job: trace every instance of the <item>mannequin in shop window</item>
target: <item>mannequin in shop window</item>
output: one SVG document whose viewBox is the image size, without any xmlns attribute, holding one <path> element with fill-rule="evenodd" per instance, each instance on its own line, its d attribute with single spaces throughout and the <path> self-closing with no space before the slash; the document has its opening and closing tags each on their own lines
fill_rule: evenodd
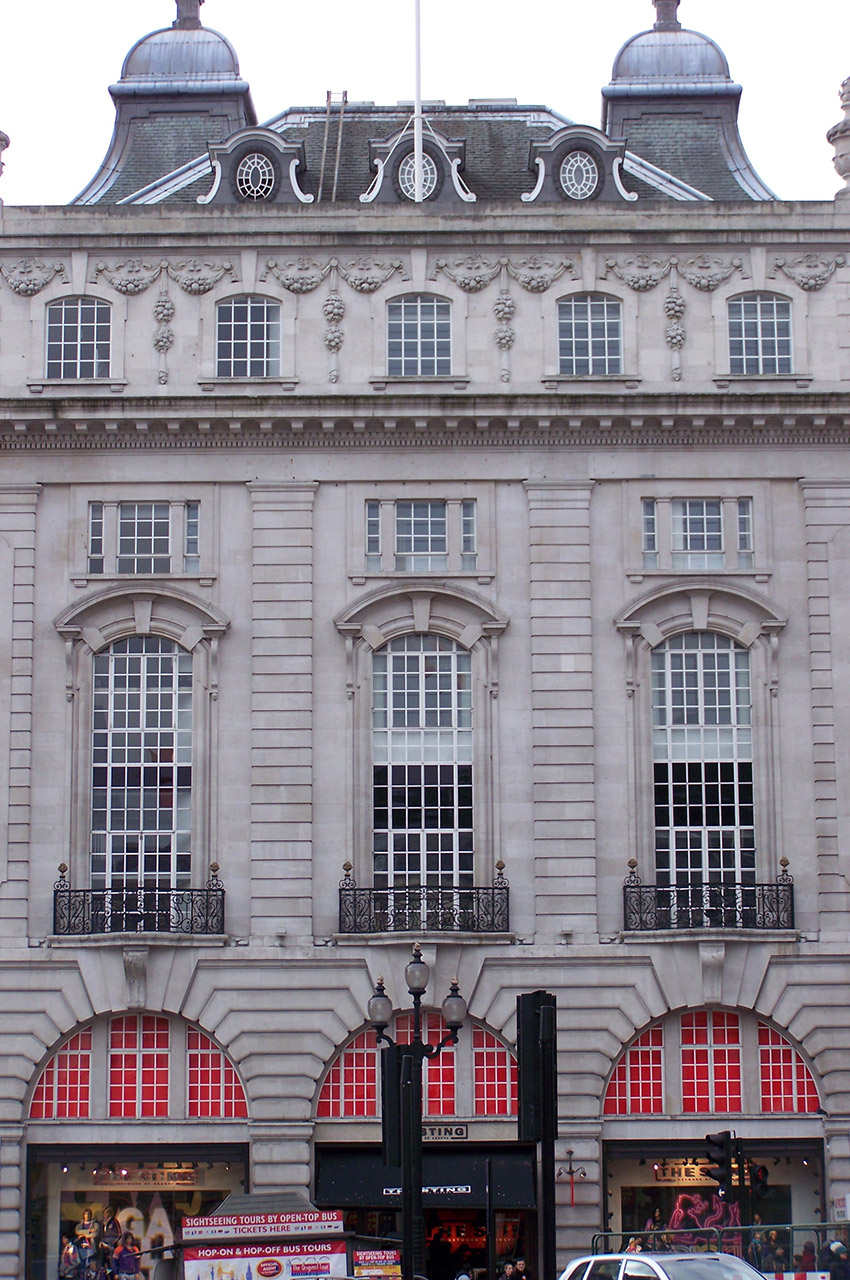
<svg viewBox="0 0 850 1280">
<path fill-rule="evenodd" d="M 121 1237 L 121 1228 L 112 1208 L 107 1208 L 104 1213 L 100 1247 L 102 1265 L 107 1272 L 112 1272 L 112 1259 L 114 1251 Z"/>
<path fill-rule="evenodd" d="M 125 1231 L 113 1254 L 113 1261 L 114 1271 L 117 1276 L 134 1275 L 140 1275 L 140 1250 L 131 1231 Z"/>
<path fill-rule="evenodd" d="M 85 1268 L 98 1252 L 98 1244 L 100 1237 L 100 1225 L 94 1218 L 91 1209 L 86 1208 L 83 1213 L 82 1219 L 77 1225 L 75 1229 L 76 1242 Z"/>
<path fill-rule="evenodd" d="M 78 1280 L 81 1274 L 83 1264 L 79 1249 L 73 1239 L 67 1234 L 63 1234 L 61 1240 L 61 1249 L 58 1272 L 59 1280 Z"/>
</svg>

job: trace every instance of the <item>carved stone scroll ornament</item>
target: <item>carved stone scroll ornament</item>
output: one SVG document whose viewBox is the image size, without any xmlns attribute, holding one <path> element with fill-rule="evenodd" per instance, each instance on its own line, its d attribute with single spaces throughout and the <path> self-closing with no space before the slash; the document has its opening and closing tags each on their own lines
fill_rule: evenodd
<svg viewBox="0 0 850 1280">
<path fill-rule="evenodd" d="M 438 272 L 443 272 L 464 292 L 472 294 L 482 291 L 499 273 L 503 266 L 507 265 L 507 259 L 501 259 L 494 262 L 477 255 L 469 255 L 450 264 L 445 258 L 437 260 L 432 278 L 436 278 Z"/>
<path fill-rule="evenodd" d="M 92 280 L 97 281 L 98 276 L 103 275 L 112 287 L 119 293 L 125 296 L 134 296 L 143 292 L 158 279 L 167 264 L 163 261 L 154 266 L 137 258 L 130 258 L 112 267 L 103 262 L 97 264 Z"/>
<path fill-rule="evenodd" d="M 167 263 L 166 268 L 168 276 L 176 282 L 182 290 L 188 294 L 197 296 L 209 293 L 227 272 L 233 273 L 232 263 L 215 264 L 194 258 L 177 263 L 174 267 Z"/>
<path fill-rule="evenodd" d="M 528 292 L 543 293 L 568 270 L 572 272 L 572 278 L 576 279 L 573 260 L 563 260 L 557 263 L 550 258 L 544 258 L 537 255 L 533 255 L 516 263 L 508 261 L 506 265 L 508 273 Z"/>
<path fill-rule="evenodd" d="M 644 253 L 625 259 L 621 262 L 616 259 L 607 259 L 601 277 L 605 278 L 610 271 L 634 291 L 642 292 L 654 289 L 670 272 L 676 261 L 673 257 L 665 260 L 650 257 Z"/>
<path fill-rule="evenodd" d="M 689 259 L 682 263 L 675 259 L 671 260 L 677 264 L 679 274 L 692 287 L 703 292 L 712 292 L 731 277 L 735 271 L 741 271 L 744 278 L 748 278 L 743 269 L 743 261 L 739 256 L 729 260 L 700 254 L 698 257 Z"/>
<path fill-rule="evenodd" d="M 268 260 L 264 271 L 259 278 L 263 283 L 271 273 L 287 291 L 296 294 L 302 294 L 310 292 L 317 288 L 332 270 L 332 263 L 329 262 L 323 266 L 314 260 L 303 257 L 280 266 L 275 260 Z"/>
<path fill-rule="evenodd" d="M 342 265 L 334 261 L 330 264 L 338 269 L 340 275 L 355 292 L 365 294 L 374 293 L 397 272 L 402 273 L 402 279 L 406 278 L 401 260 L 386 261 L 364 257 Z"/>
<path fill-rule="evenodd" d="M 34 296 L 57 275 L 61 276 L 63 283 L 69 283 L 64 264 L 60 263 L 46 264 L 39 260 L 25 257 L 9 267 L 0 262 L 0 273 L 14 293 L 26 297 Z"/>
<path fill-rule="evenodd" d="M 846 256 L 839 254 L 832 258 L 821 258 L 815 253 L 801 255 L 789 262 L 785 257 L 775 257 L 772 269 L 768 273 L 768 278 L 775 279 L 779 270 L 802 290 L 807 292 L 820 290 L 824 287 L 839 266 L 845 266 Z"/>
</svg>

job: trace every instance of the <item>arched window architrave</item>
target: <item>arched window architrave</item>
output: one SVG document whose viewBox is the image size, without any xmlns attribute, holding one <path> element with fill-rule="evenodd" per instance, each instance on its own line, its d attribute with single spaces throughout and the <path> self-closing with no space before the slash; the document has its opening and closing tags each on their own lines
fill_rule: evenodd
<svg viewBox="0 0 850 1280">
<path fill-rule="evenodd" d="M 47 1045 L 34 1063 L 22 1097 L 22 1118 L 30 1124 L 68 1123 L 62 1115 L 34 1117 L 30 1114 L 35 1096 L 46 1072 L 61 1054 L 80 1036 L 87 1036 L 90 1044 L 85 1085 L 89 1105 L 79 1118 L 86 1123 L 109 1118 L 109 1089 L 110 1025 L 114 1019 L 141 1017 L 166 1018 L 169 1025 L 169 1090 L 172 1118 L 203 1123 L 206 1116 L 190 1116 L 189 1097 L 189 1041 L 191 1033 L 196 1032 L 205 1037 L 214 1053 L 220 1054 L 222 1066 L 232 1070 L 244 1097 L 249 1116 L 208 1116 L 217 1123 L 246 1123 L 250 1116 L 250 1098 L 245 1078 L 236 1060 L 211 1031 L 175 1012 L 124 1007 L 119 1005 L 71 1025 Z M 130 1124 L 145 1120 L 140 1115 L 127 1119 Z"/>
<path fill-rule="evenodd" d="M 362 884 L 371 882 L 371 804 L 365 799 L 370 796 L 372 675 L 372 654 L 398 637 L 410 634 L 433 634 L 448 638 L 471 653 L 473 679 L 474 757 L 473 769 L 475 804 L 476 850 L 488 850 L 487 867 L 476 862 L 476 873 L 488 884 L 500 855 L 498 809 L 494 798 L 498 793 L 499 761 L 498 736 L 499 638 L 508 626 L 508 619 L 489 602 L 471 591 L 425 581 L 420 585 L 408 582 L 402 586 L 387 583 L 364 595 L 334 619 L 336 627 L 345 640 L 349 739 L 353 744 L 351 771 L 346 780 L 347 800 L 353 819 L 351 860 Z"/>
<path fill-rule="evenodd" d="M 768 279 L 762 287 L 742 287 L 741 277 L 733 275 L 710 294 L 711 326 L 714 337 L 716 379 L 737 378 L 766 378 L 775 377 L 801 380 L 805 384 L 811 379 L 808 331 L 811 293 L 801 289 L 786 291 L 775 286 L 783 282 Z M 791 317 L 791 338 L 792 372 L 788 374 L 731 374 L 731 356 L 729 326 L 730 303 L 750 295 L 773 298 L 789 305 Z"/>
<path fill-rule="evenodd" d="M 451 373 L 435 375 L 432 379 L 456 382 L 468 382 L 467 327 L 470 296 L 446 276 L 440 279 L 439 290 L 430 283 L 421 289 L 413 287 L 410 281 L 405 282 L 408 287 L 400 287 L 388 295 L 377 289 L 370 298 L 372 346 L 372 382 L 397 381 L 405 376 L 388 372 L 389 305 L 413 298 L 432 299 L 436 302 L 447 303 L 450 308 L 451 340 Z"/>
<path fill-rule="evenodd" d="M 682 1018 L 689 1014 L 729 1013 L 738 1019 L 740 1030 L 740 1076 L 744 1092 L 741 1111 L 727 1114 L 762 1116 L 762 1092 L 765 1082 L 763 1074 L 758 1029 L 763 1025 L 779 1036 L 792 1053 L 794 1062 L 804 1068 L 819 1099 L 823 1089 L 811 1056 L 786 1028 L 756 1008 L 733 1007 L 713 1003 L 705 1006 L 680 1007 L 633 1028 L 632 1033 L 609 1063 L 600 1094 L 600 1118 L 605 1122 L 616 1121 L 633 1114 L 666 1115 L 687 1120 L 702 1115 L 713 1115 L 713 1109 L 700 1110 L 684 1109 L 683 1087 Z M 639 1043 L 652 1032 L 661 1045 L 654 1050 L 663 1069 L 660 1085 L 661 1107 L 649 1107 L 643 1112 L 606 1111 L 606 1103 L 619 1068 L 624 1067 L 626 1092 L 640 1084 L 629 1078 L 629 1055 L 643 1047 Z M 648 1069 L 652 1048 L 648 1046 L 644 1072 Z M 788 1107 L 784 1112 L 796 1114 Z M 648 1086 L 648 1073 L 643 1082 Z M 646 1087 L 646 1097 L 652 1091 Z"/>
<path fill-rule="evenodd" d="M 197 745 L 193 775 L 192 812 L 192 848 L 211 851 L 211 861 L 215 861 L 216 826 L 212 800 L 212 782 L 216 775 L 218 672 L 218 645 L 229 626 L 229 619 L 220 609 L 171 584 L 118 583 L 93 593 L 64 610 L 53 621 L 66 646 L 66 697 L 71 706 L 73 744 L 66 838 L 73 885 L 86 886 L 89 875 L 89 849 L 93 657 L 116 642 L 135 636 L 155 635 L 171 641 L 193 655 L 193 740 Z M 203 885 L 208 873 L 197 855 L 193 860 L 193 882 Z"/>
<path fill-rule="evenodd" d="M 650 667 L 652 652 L 672 637 L 691 632 L 711 632 L 728 637 L 750 653 L 753 696 L 753 735 L 758 766 L 755 772 L 755 797 L 762 880 L 779 871 L 782 852 L 781 789 L 778 776 L 780 755 L 776 703 L 779 686 L 778 663 L 779 636 L 787 621 L 768 599 L 754 591 L 719 581 L 703 580 L 698 587 L 673 583 L 650 591 L 622 611 L 613 621 L 625 642 L 625 678 L 629 745 L 628 782 L 632 802 L 629 806 L 629 856 L 638 863 L 638 874 L 652 870 L 649 859 L 654 846 L 652 753 L 651 748 L 652 713 Z M 765 850 L 774 865 L 764 866 Z"/>
</svg>

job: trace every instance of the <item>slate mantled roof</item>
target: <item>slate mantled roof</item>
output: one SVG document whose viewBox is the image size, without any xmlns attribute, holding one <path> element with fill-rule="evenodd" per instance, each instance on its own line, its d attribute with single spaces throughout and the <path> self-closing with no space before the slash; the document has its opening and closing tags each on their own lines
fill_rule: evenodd
<svg viewBox="0 0 850 1280">
<path fill-rule="evenodd" d="M 679 0 L 654 0 L 666 14 L 653 29 L 631 38 L 618 53 L 611 83 L 603 90 L 605 134 L 624 145 L 623 186 L 637 193 L 641 203 L 677 200 L 766 200 L 775 198 L 754 171 L 739 140 L 737 116 L 741 87 L 731 81 L 724 53 L 708 38 L 681 28 L 674 14 Z M 224 37 L 199 25 L 193 30 L 166 28 L 139 41 L 126 58 L 120 83 L 110 89 L 118 111 L 112 145 L 97 175 L 72 204 L 193 204 L 213 187 L 213 170 L 206 145 L 223 142 L 256 121 L 247 84 L 241 80 L 235 53 Z M 429 128 L 463 149 L 462 178 L 479 203 L 521 204 L 520 196 L 535 189 L 536 173 L 530 166 L 530 147 L 573 123 L 545 106 L 520 106 L 511 100 L 487 100 L 460 106 L 424 104 L 426 142 Z M 328 203 L 336 183 L 336 203 L 357 204 L 375 177 L 371 147 L 397 136 L 410 122 L 413 105 L 333 104 L 326 139 L 326 107 L 290 108 L 266 125 L 288 142 L 303 143 L 305 163 L 297 175 L 301 190 Z"/>
</svg>

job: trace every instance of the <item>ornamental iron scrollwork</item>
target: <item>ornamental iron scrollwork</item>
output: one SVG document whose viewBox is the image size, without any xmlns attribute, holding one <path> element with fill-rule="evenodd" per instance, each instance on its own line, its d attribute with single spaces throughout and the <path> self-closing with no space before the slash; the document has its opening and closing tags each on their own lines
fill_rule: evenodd
<svg viewBox="0 0 850 1280">
<path fill-rule="evenodd" d="M 630 871 L 624 882 L 624 932 L 668 930 L 725 929 L 794 930 L 794 879 L 787 871 L 788 859 L 782 858 L 780 864 L 782 868 L 774 883 L 694 883 L 686 885 L 644 885 L 637 874 L 635 859 L 629 861 Z"/>
<path fill-rule="evenodd" d="M 499 861 L 496 865 L 497 872 L 491 887 L 462 887 L 413 886 L 383 889 L 357 888 L 351 873 L 351 863 L 344 863 L 344 877 L 339 884 L 339 933 L 363 935 L 398 932 L 444 932 L 502 933 L 509 931 L 509 883 L 503 874 L 504 864 Z"/>
<path fill-rule="evenodd" d="M 10 267 L 0 262 L 0 273 L 14 293 L 24 297 L 30 297 L 36 295 L 57 275 L 61 276 L 62 282 L 68 284 L 68 277 L 63 263 L 46 264 L 40 260 L 29 258 L 23 258 Z"/>
<path fill-rule="evenodd" d="M 211 864 L 209 877 L 203 889 L 178 889 L 150 884 L 100 890 L 72 890 L 66 878 L 67 863 L 59 866 L 60 878 L 54 883 L 54 907 L 53 934 L 60 936 L 97 936 L 115 933 L 167 933 L 183 935 L 222 935 L 225 927 L 225 889 L 218 875 L 218 863 Z"/>
</svg>

